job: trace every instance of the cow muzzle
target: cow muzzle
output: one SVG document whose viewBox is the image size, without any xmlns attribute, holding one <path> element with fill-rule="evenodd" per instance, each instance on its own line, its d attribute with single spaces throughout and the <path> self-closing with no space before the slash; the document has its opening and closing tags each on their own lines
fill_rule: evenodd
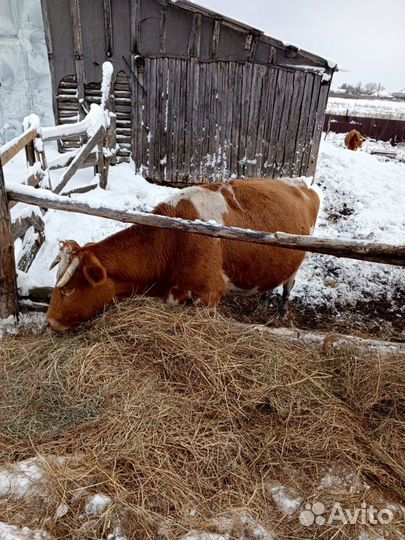
<svg viewBox="0 0 405 540">
<path fill-rule="evenodd" d="M 48 318 L 48 322 L 51 328 L 56 332 L 62 334 L 67 332 L 71 327 L 63 324 L 57 320 L 56 319 Z"/>
</svg>

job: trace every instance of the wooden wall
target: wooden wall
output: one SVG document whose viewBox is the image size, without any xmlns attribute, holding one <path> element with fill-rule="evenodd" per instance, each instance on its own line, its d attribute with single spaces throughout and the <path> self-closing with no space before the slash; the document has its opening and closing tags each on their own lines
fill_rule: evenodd
<svg viewBox="0 0 405 540">
<path fill-rule="evenodd" d="M 147 178 L 155 182 L 181 184 L 215 181 L 235 175 L 239 177 L 270 177 L 312 175 L 318 151 L 328 87 L 321 85 L 321 75 L 299 70 L 289 70 L 260 64 L 229 62 L 202 62 L 195 59 L 187 60 L 164 58 L 133 59 L 133 71 L 139 84 L 133 85 L 133 155 L 135 162 Z"/>
</svg>

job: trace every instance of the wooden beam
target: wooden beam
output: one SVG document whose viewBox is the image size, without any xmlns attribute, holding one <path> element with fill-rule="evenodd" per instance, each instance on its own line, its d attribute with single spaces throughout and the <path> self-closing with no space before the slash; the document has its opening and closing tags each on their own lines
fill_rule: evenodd
<svg viewBox="0 0 405 540">
<path fill-rule="evenodd" d="M 17 220 L 12 223 L 12 232 L 14 241 L 18 238 L 22 238 L 30 227 L 33 226 L 36 231 L 44 232 L 44 222 L 41 216 L 33 211 L 32 214 L 21 218 L 20 216 Z"/>
<path fill-rule="evenodd" d="M 296 328 L 273 328 L 262 325 L 253 325 L 235 322 L 231 325 L 239 328 L 243 331 L 252 331 L 268 335 L 291 344 L 304 346 L 324 351 L 343 350 L 349 348 L 356 348 L 363 351 L 374 352 L 383 355 L 403 355 L 405 352 L 405 343 L 384 341 L 373 339 L 367 339 L 356 336 L 337 333 L 326 333 L 314 331 L 309 331 Z"/>
<path fill-rule="evenodd" d="M 160 11 L 160 54 L 166 54 L 167 29 L 167 9 L 166 7 L 162 7 Z"/>
<path fill-rule="evenodd" d="M 100 178 L 99 184 L 102 189 L 106 189 L 107 185 L 108 171 L 108 164 L 104 157 L 104 142 L 102 137 L 98 143 L 97 160 L 96 168 Z"/>
<path fill-rule="evenodd" d="M 220 33 L 222 22 L 220 19 L 215 19 L 214 24 L 213 32 L 211 42 L 210 53 L 210 57 L 211 59 L 215 59 L 217 57 Z"/>
<path fill-rule="evenodd" d="M 26 186 L 15 185 L 6 189 L 10 200 L 32 204 L 45 208 L 59 209 L 64 211 L 75 212 L 112 219 L 126 223 L 132 223 L 226 239 L 251 242 L 288 249 L 313 252 L 335 256 L 401 266 L 405 266 L 405 245 L 392 245 L 377 243 L 369 243 L 357 240 L 335 240 L 316 237 L 275 232 L 255 231 L 234 227 L 228 227 L 214 223 L 192 221 L 149 213 L 136 211 L 131 212 L 98 206 L 96 207 L 53 194 L 45 190 L 30 188 Z"/>
<path fill-rule="evenodd" d="M 201 13 L 194 13 L 192 27 L 189 40 L 188 51 L 189 56 L 194 57 L 199 57 L 200 53 L 201 33 Z"/>
<path fill-rule="evenodd" d="M 131 0 L 131 29 L 130 27 L 131 35 L 131 50 L 130 48 L 132 54 L 138 54 L 140 51 L 140 27 L 141 15 L 140 0 Z"/>
<path fill-rule="evenodd" d="M 73 160 L 66 171 L 60 183 L 55 187 L 54 192 L 58 194 L 61 192 L 68 182 L 77 171 L 94 148 L 102 138 L 105 132 L 105 128 L 101 125 L 96 132 L 85 145 L 80 148 Z"/>
<path fill-rule="evenodd" d="M 24 147 L 35 139 L 37 135 L 37 130 L 30 128 L 22 133 L 22 134 L 0 147 L 0 161 L 3 166 L 9 162 L 17 153 L 21 151 Z"/>
<path fill-rule="evenodd" d="M 113 32 L 112 11 L 111 0 L 103 0 L 104 14 L 104 21 L 105 43 L 105 49 L 107 57 L 112 57 L 114 52 L 113 41 Z"/>
<path fill-rule="evenodd" d="M 10 316 L 17 316 L 18 312 L 17 295 L 17 291 L 16 268 L 14 252 L 14 241 L 12 231 L 11 219 L 2 166 L 0 161 L 0 318 L 7 318 Z"/>
<path fill-rule="evenodd" d="M 56 78 L 55 77 L 55 64 L 53 43 L 51 29 L 50 25 L 48 7 L 47 0 L 41 0 L 42 16 L 43 20 L 45 37 L 48 53 L 48 60 L 50 69 L 52 90 L 52 104 L 55 123 L 58 121 L 58 109 L 56 97 L 58 91 Z"/>
<path fill-rule="evenodd" d="M 78 95 L 78 100 L 84 99 L 84 63 L 83 56 L 82 35 L 79 0 L 70 0 L 70 6 L 72 22 L 73 35 L 75 59 L 75 63 L 76 79 Z M 81 107 L 79 111 L 80 118 L 83 118 L 85 114 Z"/>
</svg>

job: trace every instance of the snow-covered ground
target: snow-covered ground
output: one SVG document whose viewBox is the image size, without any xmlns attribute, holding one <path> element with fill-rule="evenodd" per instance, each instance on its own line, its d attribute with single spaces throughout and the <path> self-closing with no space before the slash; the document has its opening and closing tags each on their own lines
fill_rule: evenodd
<svg viewBox="0 0 405 540">
<path fill-rule="evenodd" d="M 405 224 L 405 151 L 397 149 L 399 159 L 389 159 L 369 154 L 371 149 L 386 148 L 386 143 L 367 141 L 362 151 L 354 152 L 347 150 L 343 144 L 344 136 L 330 133 L 327 139 L 322 141 L 316 176 L 316 181 L 325 196 L 316 234 L 321 237 L 366 239 L 372 242 L 403 243 Z M 310 254 L 303 265 L 292 296 L 309 306 L 335 308 L 339 311 L 360 301 L 369 300 L 388 302 L 394 312 L 398 311 L 398 291 L 404 286 L 402 269 L 389 266 Z M 81 244 L 98 241 L 129 225 L 107 219 L 50 210 L 43 215 L 45 226 L 45 240 L 29 271 L 18 273 L 18 283 L 21 293 L 25 294 L 33 287 L 53 286 L 55 281 L 55 270 L 50 272 L 48 268 L 58 249 L 58 241 L 73 238 Z M 108 190 L 97 188 L 85 194 L 75 194 L 71 196 L 81 201 L 103 202 L 118 208 L 130 210 L 140 209 L 148 211 L 171 194 L 176 189 L 149 184 L 141 175 L 134 175 L 134 163 L 124 163 L 110 168 Z M 22 181 L 24 167 L 23 154 L 21 154 L 4 167 L 6 182 Z M 92 169 L 81 169 L 66 187 L 66 191 L 94 182 Z M 32 207 L 19 202 L 12 210 L 13 219 L 32 211 Z M 58 184 L 64 169 L 51 172 L 52 185 Z M 21 253 L 21 240 L 16 240 L 16 257 Z M 47 152 L 51 158 L 57 151 L 51 146 Z"/>
<path fill-rule="evenodd" d="M 322 140 L 316 175 L 316 182 L 324 193 L 323 207 L 315 234 L 323 237 L 363 239 L 373 242 L 380 242 L 394 244 L 404 243 L 405 223 L 405 176 L 404 149 L 395 149 L 398 153 L 396 160 L 370 154 L 370 150 L 387 149 L 387 143 L 368 141 L 361 151 L 354 152 L 346 149 L 343 144 L 344 134 L 330 133 L 326 140 Z M 297 285 L 293 290 L 293 295 L 302 299 L 307 303 L 319 306 L 327 306 L 338 311 L 363 301 L 387 301 L 393 311 L 397 312 L 401 306 L 397 292 L 405 287 L 403 269 L 391 266 L 311 254 L 307 258 L 298 277 Z"/>
<path fill-rule="evenodd" d="M 327 114 L 342 115 L 347 115 L 360 117 L 383 118 L 401 120 L 405 120 L 405 101 L 398 101 L 375 99 L 357 99 L 334 97 L 329 97 L 326 110 Z"/>
</svg>

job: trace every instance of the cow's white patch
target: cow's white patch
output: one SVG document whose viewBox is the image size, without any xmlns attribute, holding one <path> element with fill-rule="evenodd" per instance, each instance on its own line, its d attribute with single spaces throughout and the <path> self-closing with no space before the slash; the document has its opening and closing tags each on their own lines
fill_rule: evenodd
<svg viewBox="0 0 405 540">
<path fill-rule="evenodd" d="M 179 300 L 175 298 L 172 292 L 170 292 L 166 300 L 167 304 L 171 306 L 179 306 Z"/>
<path fill-rule="evenodd" d="M 212 220 L 223 225 L 224 221 L 223 219 L 228 210 L 228 206 L 223 194 L 219 191 L 213 191 L 197 186 L 182 189 L 182 190 L 169 198 L 166 202 L 174 207 L 182 200 L 188 200 L 192 202 L 198 214 L 199 219 L 206 221 Z"/>
<path fill-rule="evenodd" d="M 249 289 L 244 289 L 240 288 L 235 285 L 230 281 L 229 280 L 228 287 L 228 294 L 240 296 L 248 296 L 256 294 L 259 292 L 259 287 L 257 286 L 254 287 Z"/>
<path fill-rule="evenodd" d="M 304 187 L 309 188 L 310 186 L 310 178 L 304 177 L 300 177 L 292 178 L 286 177 L 284 178 L 280 178 L 279 180 L 290 185 L 292 185 L 296 187 Z"/>
</svg>

